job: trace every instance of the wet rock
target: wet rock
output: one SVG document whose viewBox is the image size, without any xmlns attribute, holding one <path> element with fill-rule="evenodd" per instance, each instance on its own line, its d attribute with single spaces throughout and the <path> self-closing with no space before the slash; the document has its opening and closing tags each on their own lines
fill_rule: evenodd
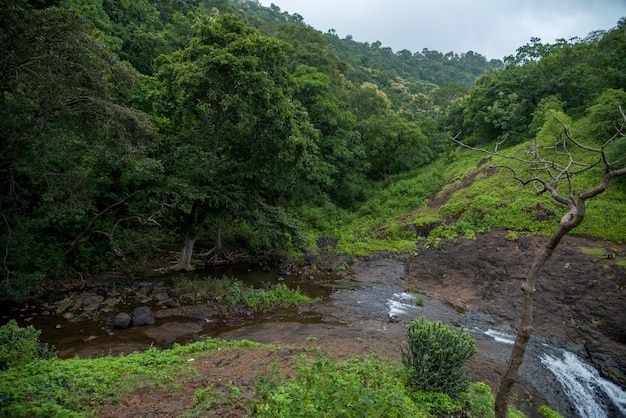
<svg viewBox="0 0 626 418">
<path fill-rule="evenodd" d="M 142 306 L 135 309 L 131 315 L 132 319 L 132 324 L 135 326 L 147 325 L 151 325 L 155 323 L 155 319 L 152 312 L 150 308 L 146 306 Z"/>
<path fill-rule="evenodd" d="M 130 325 L 132 321 L 132 319 L 130 315 L 124 312 L 120 312 L 114 317 L 111 324 L 113 328 L 122 329 L 128 328 Z"/>
<path fill-rule="evenodd" d="M 186 317 L 186 318 L 203 320 L 207 318 L 218 316 L 220 313 L 219 307 L 215 305 L 193 305 L 189 306 L 182 306 L 169 309 L 165 309 L 158 311 L 153 314 L 155 318 L 182 317 Z"/>
<path fill-rule="evenodd" d="M 162 303 L 169 300 L 170 298 L 170 297 L 167 293 L 163 292 L 159 293 L 154 296 L 155 301 L 159 303 Z"/>
<path fill-rule="evenodd" d="M 93 295 L 87 297 L 83 299 L 82 303 L 83 305 L 83 309 L 86 311 L 93 311 L 99 308 L 101 303 L 104 301 L 104 297 L 99 295 Z"/>
<path fill-rule="evenodd" d="M 147 329 L 145 333 L 149 337 L 156 341 L 159 344 L 170 344 L 180 337 L 193 335 L 202 331 L 202 326 L 197 323 L 189 323 L 169 322 L 160 326 Z"/>
<path fill-rule="evenodd" d="M 171 299 L 165 303 L 165 306 L 169 308 L 176 308 L 181 306 L 180 302 L 179 301 L 175 299 Z"/>
</svg>

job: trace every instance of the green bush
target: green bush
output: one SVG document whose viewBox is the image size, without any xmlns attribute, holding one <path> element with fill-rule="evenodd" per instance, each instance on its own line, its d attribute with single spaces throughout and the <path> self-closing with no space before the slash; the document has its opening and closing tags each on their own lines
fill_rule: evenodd
<svg viewBox="0 0 626 418">
<path fill-rule="evenodd" d="M 39 339 L 41 332 L 31 325 L 23 328 L 19 326 L 15 320 L 11 320 L 5 325 L 0 328 L 0 370 L 6 370 L 10 368 L 27 364 L 39 358 L 49 358 L 54 356 L 54 352 L 45 345 L 40 344 Z"/>
<path fill-rule="evenodd" d="M 469 382 L 463 371 L 464 363 L 477 353 L 474 340 L 461 327 L 454 330 L 439 321 L 434 322 L 426 321 L 421 317 L 408 324 L 406 329 L 407 347 L 402 347 L 402 361 L 409 373 L 408 385 L 417 391 L 441 392 L 455 397 L 468 390 Z"/>
<path fill-rule="evenodd" d="M 377 360 L 352 358 L 335 363 L 325 358 L 319 358 L 315 361 L 310 361 L 307 357 L 303 357 L 297 367 L 297 373 L 294 379 L 283 383 L 281 377 L 274 371 L 259 380 L 257 384 L 258 401 L 253 401 L 249 406 L 253 415 L 260 418 L 271 417 L 376 417 L 428 417 L 427 413 L 412 400 L 410 391 L 403 384 L 405 370 L 390 363 L 383 363 Z"/>
<path fill-rule="evenodd" d="M 539 413 L 540 411 L 541 415 L 547 418 L 563 418 L 563 416 L 549 407 L 545 405 L 543 405 L 539 408 Z"/>
</svg>

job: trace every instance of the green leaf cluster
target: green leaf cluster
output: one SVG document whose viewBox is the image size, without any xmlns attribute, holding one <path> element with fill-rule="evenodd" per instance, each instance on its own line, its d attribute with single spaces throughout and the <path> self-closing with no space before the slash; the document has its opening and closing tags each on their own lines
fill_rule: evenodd
<svg viewBox="0 0 626 418">
<path fill-rule="evenodd" d="M 31 325 L 26 327 L 19 327 L 16 321 L 12 319 L 6 324 L 0 327 L 0 371 L 25 365 L 41 358 L 51 358 L 55 356 L 54 350 L 46 345 L 42 345 L 39 340 L 41 332 Z"/>
<path fill-rule="evenodd" d="M 260 400 L 252 405 L 252 412 L 259 417 L 274 417 L 279 416 L 302 417 L 320 416 L 331 417 L 352 417 L 375 416 L 398 417 L 424 417 L 428 416 L 411 397 L 404 384 L 403 370 L 386 363 L 371 359 L 350 359 L 335 363 L 321 357 L 312 361 L 306 357 L 301 359 L 297 367 L 297 374 L 294 380 L 280 384 L 275 380 L 261 384 L 257 393 Z"/>
</svg>

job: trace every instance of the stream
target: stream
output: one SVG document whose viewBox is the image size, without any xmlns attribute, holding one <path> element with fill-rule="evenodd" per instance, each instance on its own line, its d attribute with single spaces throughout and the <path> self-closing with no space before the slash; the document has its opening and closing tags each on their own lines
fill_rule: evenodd
<svg viewBox="0 0 626 418">
<path fill-rule="evenodd" d="M 280 277 L 277 271 L 263 271 L 257 268 L 241 268 L 196 273 L 196 276 L 207 273 L 207 280 L 219 274 L 237 278 L 247 284 L 257 286 L 267 283 L 281 282 L 292 288 L 298 288 L 308 296 L 321 298 L 322 302 L 286 309 L 279 309 L 243 317 L 229 317 L 195 306 L 179 316 L 160 316 L 159 312 L 168 310 L 153 301 L 145 303 L 155 312 L 156 321 L 153 325 L 112 330 L 100 322 L 66 320 L 62 316 L 33 307 L 3 314 L 3 323 L 13 316 L 22 326 L 31 324 L 42 331 L 41 341 L 55 346 L 62 358 L 79 356 L 83 358 L 145 350 L 151 346 L 168 347 L 175 343 L 183 344 L 209 337 L 229 339 L 246 339 L 263 343 L 302 344 L 313 341 L 320 346 L 356 344 L 365 352 L 381 353 L 400 360 L 400 348 L 405 339 L 404 333 L 407 322 L 420 316 L 455 326 L 463 326 L 475 340 L 482 363 L 501 371 L 507 360 L 514 337 L 499 330 L 499 320 L 477 309 L 460 310 L 438 299 L 419 293 L 419 289 L 409 292 L 404 281 L 404 266 L 401 260 L 383 259 L 370 266 L 371 270 L 357 272 L 356 276 L 338 277 L 327 275 L 304 277 L 295 275 Z M 535 334 L 529 344 L 524 362 L 519 373 L 521 378 L 535 389 L 547 403 L 565 417 L 609 418 L 626 416 L 626 390 L 600 377 L 595 369 L 569 350 L 567 344 Z M 139 288 L 154 286 L 155 280 L 139 283 Z"/>
</svg>

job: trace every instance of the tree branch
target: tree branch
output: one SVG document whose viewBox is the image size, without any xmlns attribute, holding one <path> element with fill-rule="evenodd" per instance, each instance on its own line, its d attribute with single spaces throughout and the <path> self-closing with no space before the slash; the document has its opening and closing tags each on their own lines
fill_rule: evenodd
<svg viewBox="0 0 626 418">
<path fill-rule="evenodd" d="M 76 252 L 80 246 L 87 240 L 83 238 L 89 231 L 93 226 L 96 220 L 105 214 L 112 209 L 116 207 L 121 205 L 130 199 L 139 192 L 135 191 L 121 200 L 111 205 L 103 210 L 92 218 L 89 223 L 84 229 L 74 240 L 70 245 L 68 249 L 64 254 L 65 257 Z"/>
</svg>

